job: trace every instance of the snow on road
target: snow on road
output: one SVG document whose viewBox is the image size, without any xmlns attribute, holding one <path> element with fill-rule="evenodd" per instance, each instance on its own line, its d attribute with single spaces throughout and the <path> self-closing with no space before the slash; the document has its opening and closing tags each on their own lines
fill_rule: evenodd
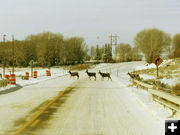
<svg viewBox="0 0 180 135">
<path fill-rule="evenodd" d="M 142 65 L 144 62 L 133 62 L 129 63 L 112 64 L 105 68 L 101 67 L 97 68 L 91 70 L 98 72 L 99 68 L 100 69 L 105 72 L 110 70 L 113 80 L 112 82 L 107 80 L 101 81 L 100 75 L 97 75 L 97 81 L 89 80 L 83 70 L 80 74 L 80 80 L 69 80 L 69 76 L 59 77 L 41 82 L 33 85 L 26 86 L 15 92 L 3 95 L 0 95 L 0 135 L 7 134 L 14 134 L 14 132 L 17 128 L 16 123 L 24 124 L 24 121 L 21 122 L 21 119 L 29 119 L 36 110 L 38 106 L 46 101 L 51 99 L 56 96 L 58 92 L 71 85 L 75 86 L 74 87 L 73 92 L 66 96 L 65 102 L 58 108 L 56 112 L 50 115 L 48 121 L 45 122 L 45 124 L 40 122 L 34 130 L 31 130 L 31 134 L 38 134 L 47 135 L 51 134 L 56 135 L 88 135 L 92 134 L 111 135 L 153 135 L 164 135 L 164 123 L 159 119 L 154 118 L 150 113 L 141 106 L 139 104 L 136 100 L 142 97 L 137 97 L 137 92 L 132 87 L 128 87 L 129 83 L 129 79 L 127 75 L 127 71 L 133 70 L 134 66 Z M 142 94 L 141 91 L 138 95 Z M 147 95 L 146 93 L 143 95 Z"/>
<path fill-rule="evenodd" d="M 37 107 L 45 101 L 52 99 L 53 97 L 57 95 L 57 93 L 67 87 L 72 83 L 73 83 L 73 80 L 69 80 L 69 76 L 65 76 L 65 77 L 56 78 L 38 83 L 33 85 L 26 86 L 17 91 L 10 93 L 2 95 L 0 95 L 0 135 L 4 135 L 5 134 L 4 132 L 12 129 L 14 126 L 16 120 L 23 118 L 29 115 L 30 111 Z"/>
<path fill-rule="evenodd" d="M 125 83 L 123 83 L 127 80 L 121 81 L 117 78 L 112 82 L 107 80 L 101 81 L 101 79 L 97 79 L 97 81 L 89 81 L 86 76 L 75 83 L 75 87 L 74 92 L 69 95 L 65 102 L 55 113 L 51 115 L 51 119 L 45 123 L 45 126 L 42 130 L 43 125 L 39 124 L 39 129 L 37 125 L 37 129 L 32 133 L 36 135 L 42 134 L 45 135 L 53 134 L 56 135 L 91 135 L 95 134 L 102 135 L 151 135 L 164 135 L 164 124 L 152 117 L 150 113 L 147 112 L 139 106 L 136 100 L 129 89 Z M 130 69 L 130 65 L 128 68 L 126 65 L 126 70 Z M 28 129 L 27 133 L 32 130 Z M 124 74 L 124 69 L 122 74 Z"/>
</svg>

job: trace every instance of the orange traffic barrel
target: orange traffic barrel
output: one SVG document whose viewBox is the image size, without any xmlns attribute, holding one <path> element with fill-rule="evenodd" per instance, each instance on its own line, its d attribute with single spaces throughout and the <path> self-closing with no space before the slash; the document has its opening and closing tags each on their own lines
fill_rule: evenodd
<svg viewBox="0 0 180 135">
<path fill-rule="evenodd" d="M 8 75 L 4 75 L 5 80 L 6 79 L 9 79 L 11 77 Z"/>
<path fill-rule="evenodd" d="M 51 76 L 51 74 L 50 70 L 46 70 L 46 76 Z"/>
<path fill-rule="evenodd" d="M 25 75 L 26 80 L 29 80 L 29 72 L 26 72 Z"/>
<path fill-rule="evenodd" d="M 37 71 L 34 71 L 33 74 L 33 78 L 37 78 Z"/>
<path fill-rule="evenodd" d="M 10 77 L 9 85 L 10 84 L 11 85 L 15 85 L 16 84 L 16 80 L 15 76 L 16 78 L 15 74 L 11 74 Z"/>
</svg>

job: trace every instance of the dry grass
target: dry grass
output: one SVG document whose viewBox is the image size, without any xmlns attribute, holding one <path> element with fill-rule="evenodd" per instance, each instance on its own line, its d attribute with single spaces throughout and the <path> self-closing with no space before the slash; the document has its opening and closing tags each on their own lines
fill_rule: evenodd
<svg viewBox="0 0 180 135">
<path fill-rule="evenodd" d="M 80 64 L 76 65 L 73 65 L 69 67 L 69 70 L 82 70 L 90 68 L 90 65 L 86 64 Z"/>
<path fill-rule="evenodd" d="M 4 87 L 8 85 L 9 81 L 10 80 L 4 79 L 2 80 L 0 80 L 0 87 Z"/>
<path fill-rule="evenodd" d="M 159 78 L 165 78 L 169 79 L 174 78 L 180 78 L 180 73 L 179 75 L 180 71 L 180 57 L 179 59 L 175 59 L 172 61 L 161 67 L 159 67 Z M 140 74 L 144 74 L 151 75 L 155 77 L 156 77 L 156 68 L 151 68 L 153 69 L 145 69 L 136 71 L 136 73 Z"/>
<path fill-rule="evenodd" d="M 176 95 L 180 96 L 180 83 L 176 84 L 172 89 L 172 93 L 174 93 Z"/>
<path fill-rule="evenodd" d="M 170 91 L 171 87 L 167 84 L 161 82 L 161 81 L 153 79 L 144 80 L 142 79 L 143 82 L 148 84 L 153 85 L 161 89 L 165 88 L 166 90 Z"/>
<path fill-rule="evenodd" d="M 180 78 L 180 58 L 177 58 L 173 60 L 160 67 L 159 68 L 159 76 L 158 79 L 156 79 L 152 79 L 144 80 L 142 77 L 141 80 L 142 81 L 149 84 L 159 87 L 159 88 L 168 89 L 168 91 L 170 90 L 171 92 L 177 95 L 180 95 L 180 83 L 173 87 L 172 87 L 167 84 L 163 83 L 159 80 L 157 80 L 160 79 L 166 78 L 169 79 Z M 146 69 L 135 71 L 137 74 L 144 74 L 154 76 L 154 78 L 156 78 L 157 73 L 156 68 L 152 68 L 150 69 Z"/>
</svg>

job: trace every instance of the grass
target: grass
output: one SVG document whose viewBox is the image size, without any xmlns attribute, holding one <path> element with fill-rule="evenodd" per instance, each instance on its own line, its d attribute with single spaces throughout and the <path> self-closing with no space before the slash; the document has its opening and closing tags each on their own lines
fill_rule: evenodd
<svg viewBox="0 0 180 135">
<path fill-rule="evenodd" d="M 178 96 L 180 96 L 180 83 L 176 84 L 172 89 L 172 93 Z"/>
<path fill-rule="evenodd" d="M 88 64 L 80 64 L 76 65 L 71 65 L 69 68 L 69 70 L 82 70 L 90 68 L 90 65 Z"/>
<path fill-rule="evenodd" d="M 179 59 L 173 60 L 173 61 L 166 64 L 165 66 L 159 67 L 159 72 L 160 78 L 166 78 L 170 79 L 175 77 L 180 78 L 180 73 L 179 75 L 180 71 L 180 57 Z M 155 77 L 156 77 L 156 68 L 153 68 L 149 69 L 145 69 L 136 71 L 136 73 L 140 74 L 144 74 L 151 75 Z"/>
<path fill-rule="evenodd" d="M 2 80 L 0 80 L 0 87 L 4 87 L 8 85 L 9 81 L 10 80 L 4 79 Z"/>
<path fill-rule="evenodd" d="M 169 79 L 180 78 L 180 58 L 176 58 L 169 62 L 164 65 L 159 67 L 159 76 L 158 79 L 156 79 L 152 79 L 144 80 L 142 77 L 141 80 L 142 81 L 146 83 L 154 85 L 158 87 L 171 90 L 171 92 L 177 95 L 180 95 L 180 84 L 176 84 L 178 85 L 172 87 L 165 83 L 163 83 L 159 80 L 157 80 L 160 79 L 166 78 Z M 152 69 L 148 69 L 138 70 L 134 72 L 138 74 L 141 75 L 139 74 L 144 74 L 154 76 L 154 78 L 156 78 L 157 73 L 156 68 L 150 68 Z"/>
</svg>

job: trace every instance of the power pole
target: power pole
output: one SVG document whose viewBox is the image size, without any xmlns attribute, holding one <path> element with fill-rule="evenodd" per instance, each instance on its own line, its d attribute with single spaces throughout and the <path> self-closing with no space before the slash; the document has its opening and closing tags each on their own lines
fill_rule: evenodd
<svg viewBox="0 0 180 135">
<path fill-rule="evenodd" d="M 115 51 L 117 48 L 118 40 L 117 40 L 119 36 L 116 34 L 113 36 L 111 33 L 110 37 L 110 41 L 112 50 L 112 54 L 115 53 L 117 52 Z M 112 46 L 115 45 L 115 49 L 113 50 Z M 115 54 L 115 59 L 117 56 L 117 54 Z M 114 40 L 114 45 L 113 43 Z M 114 52 L 113 53 L 113 51 L 114 51 Z"/>
<path fill-rule="evenodd" d="M 117 46 L 117 39 L 118 37 L 116 33 L 114 37 L 115 37 L 115 46 Z"/>
<path fill-rule="evenodd" d="M 111 47 L 112 49 L 112 44 L 113 40 L 112 42 L 113 38 L 112 34 L 110 36 L 110 40 Z"/>
<path fill-rule="evenodd" d="M 14 48 L 15 50 L 14 45 L 14 35 L 12 35 L 12 58 L 13 56 L 12 63 L 12 74 L 14 74 Z"/>
<path fill-rule="evenodd" d="M 117 58 L 117 42 L 119 35 L 118 37 L 116 33 L 115 36 L 115 58 Z"/>
<path fill-rule="evenodd" d="M 3 76 L 5 76 L 5 70 L 6 62 L 5 55 L 6 53 L 5 52 L 6 50 L 5 45 L 6 47 L 5 42 L 6 35 L 4 33 L 3 38 L 3 50 L 4 48 L 3 53 Z"/>
</svg>

